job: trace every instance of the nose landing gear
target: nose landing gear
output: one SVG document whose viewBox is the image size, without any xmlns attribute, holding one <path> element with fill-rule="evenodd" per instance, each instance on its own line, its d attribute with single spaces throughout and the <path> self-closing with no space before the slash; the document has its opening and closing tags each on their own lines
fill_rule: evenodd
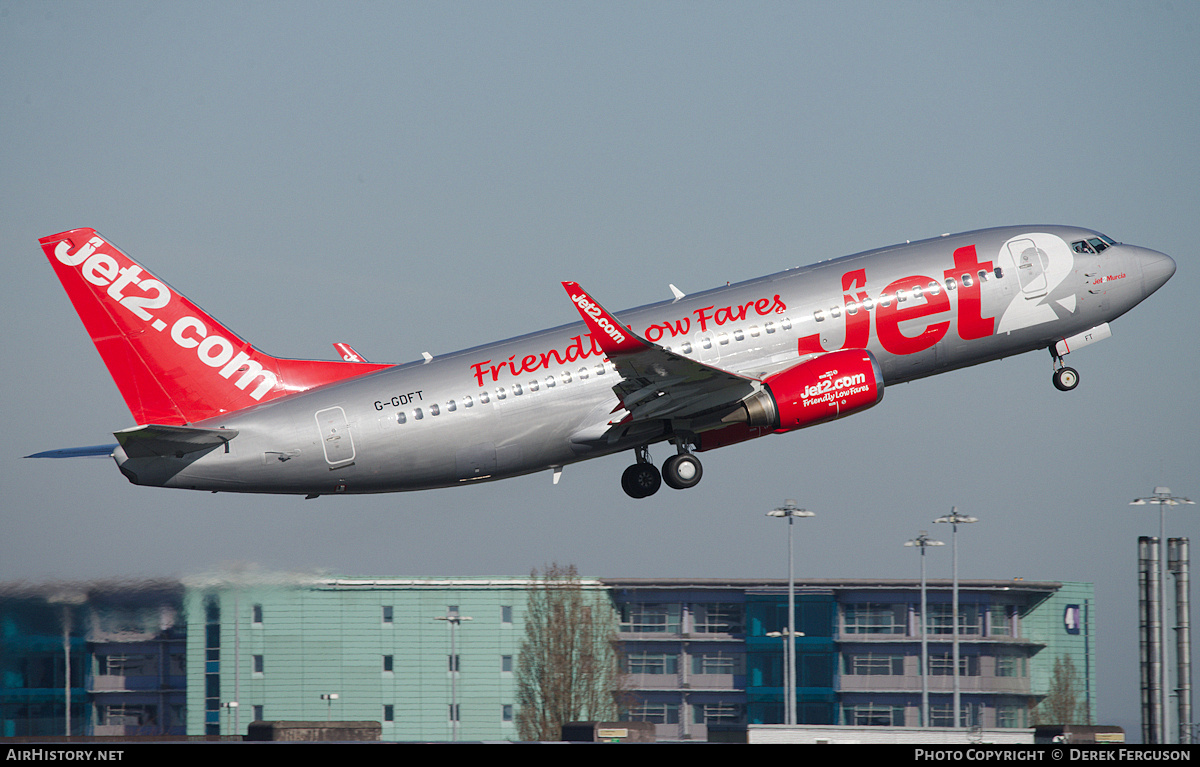
<svg viewBox="0 0 1200 767">
<path fill-rule="evenodd" d="M 1077 371 L 1070 367 L 1063 367 L 1055 370 L 1052 379 L 1054 386 L 1061 391 L 1069 391 L 1075 389 L 1079 382 L 1079 377 Z"/>
<path fill-rule="evenodd" d="M 1054 371 L 1052 377 L 1052 383 L 1059 391 L 1070 391 L 1077 387 L 1079 380 L 1079 373 L 1074 369 L 1064 365 L 1063 358 L 1055 347 L 1051 345 L 1050 350 L 1053 361 L 1053 365 Z"/>
</svg>

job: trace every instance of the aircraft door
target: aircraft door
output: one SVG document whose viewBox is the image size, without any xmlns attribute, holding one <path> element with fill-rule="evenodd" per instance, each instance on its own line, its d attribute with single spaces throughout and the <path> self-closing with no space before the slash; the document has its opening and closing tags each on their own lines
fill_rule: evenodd
<svg viewBox="0 0 1200 767">
<path fill-rule="evenodd" d="M 336 406 L 316 412 L 315 417 L 327 462 L 331 465 L 341 464 L 349 461 L 353 461 L 355 457 L 355 449 L 351 432 L 344 410 Z"/>
<path fill-rule="evenodd" d="M 1008 242 L 1008 248 L 1015 264 L 1018 278 L 1022 293 L 1026 299 L 1030 299 L 1040 297 L 1046 294 L 1048 286 L 1046 272 L 1049 262 L 1048 255 L 1031 240 L 1027 239 L 1018 239 Z"/>
</svg>

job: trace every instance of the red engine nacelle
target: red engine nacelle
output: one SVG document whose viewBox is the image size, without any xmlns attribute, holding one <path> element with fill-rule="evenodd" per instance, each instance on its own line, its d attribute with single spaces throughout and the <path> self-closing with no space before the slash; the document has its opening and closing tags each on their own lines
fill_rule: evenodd
<svg viewBox="0 0 1200 767">
<path fill-rule="evenodd" d="M 763 380 L 764 388 L 742 402 L 740 408 L 723 419 L 728 426 L 701 434 L 698 449 L 705 450 L 754 438 L 771 432 L 782 433 L 829 421 L 870 408 L 882 399 L 884 388 L 882 373 L 872 354 L 864 349 L 849 349 L 830 352 L 803 362 Z"/>
<path fill-rule="evenodd" d="M 882 400 L 884 389 L 882 373 L 872 354 L 863 348 L 830 352 L 764 379 L 765 390 L 752 398 L 763 402 L 769 400 L 775 410 L 773 421 L 776 432 L 785 432 L 829 421 L 870 408 Z"/>
</svg>

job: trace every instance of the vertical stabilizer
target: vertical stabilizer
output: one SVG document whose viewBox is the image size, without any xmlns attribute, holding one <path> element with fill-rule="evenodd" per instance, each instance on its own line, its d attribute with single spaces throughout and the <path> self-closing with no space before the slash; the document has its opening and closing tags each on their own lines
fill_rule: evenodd
<svg viewBox="0 0 1200 767">
<path fill-rule="evenodd" d="M 197 422 L 329 383 L 390 367 L 386 365 L 334 361 L 278 359 L 260 352 L 154 276 L 88 227 L 42 238 L 38 240 L 138 424 L 180 425 Z"/>
</svg>

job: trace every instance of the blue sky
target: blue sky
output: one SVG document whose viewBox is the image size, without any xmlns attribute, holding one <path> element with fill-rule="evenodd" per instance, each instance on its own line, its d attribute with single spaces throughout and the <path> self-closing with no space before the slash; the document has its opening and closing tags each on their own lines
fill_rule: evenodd
<svg viewBox="0 0 1200 767">
<path fill-rule="evenodd" d="M 1101 718 L 1138 734 L 1135 537 L 1157 533 L 1157 515 L 1125 505 L 1161 484 L 1198 498 L 1197 331 L 1196 179 L 1200 177 L 1200 5 L 1192 3 L 312 3 L 0 2 L 0 240 L 9 274 L 3 289 L 3 395 L 9 420 L 0 580 L 185 574 L 239 562 L 275 569 L 397 575 L 520 574 L 555 560 L 593 576 L 782 577 L 787 573 L 781 528 L 762 514 L 790 497 L 819 515 L 802 523 L 797 572 L 810 577 L 917 577 L 918 560 L 902 543 L 955 505 L 983 520 L 961 534 L 963 577 L 1075 580 L 1096 582 Z M 309 501 L 133 488 L 108 461 L 19 461 L 29 451 L 106 442 L 131 418 L 35 242 L 39 236 L 90 225 L 240 334 L 276 356 L 333 358 L 332 341 L 347 341 L 373 361 L 408 361 L 575 320 L 558 281 L 577 280 L 613 311 L 667 298 L 669 282 L 688 292 L 904 240 L 1018 222 L 1076 224 L 1173 255 L 1180 268 L 1168 286 L 1113 326 L 1114 338 L 1070 356 L 1083 381 L 1070 395 L 1051 387 L 1049 355 L 1031 354 L 889 389 L 881 407 L 834 424 L 706 454 L 703 484 L 634 503 L 618 489 L 625 456 L 568 466 L 557 488 L 548 474 L 446 491 Z M 1195 536 L 1196 511 L 1171 517 L 1168 534 Z M 949 576 L 949 552 L 929 556 L 930 576 Z"/>
</svg>

